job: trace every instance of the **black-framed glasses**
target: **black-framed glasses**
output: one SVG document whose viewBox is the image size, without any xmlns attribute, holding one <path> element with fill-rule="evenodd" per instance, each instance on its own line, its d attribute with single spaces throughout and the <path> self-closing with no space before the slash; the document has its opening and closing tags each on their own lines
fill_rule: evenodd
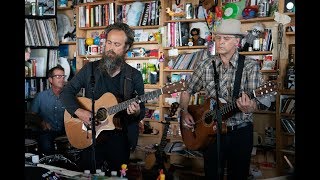
<svg viewBox="0 0 320 180">
<path fill-rule="evenodd" d="M 51 76 L 53 78 L 54 77 L 58 79 L 61 79 L 63 76 L 63 78 L 67 76 L 65 75 L 55 75 Z"/>
</svg>

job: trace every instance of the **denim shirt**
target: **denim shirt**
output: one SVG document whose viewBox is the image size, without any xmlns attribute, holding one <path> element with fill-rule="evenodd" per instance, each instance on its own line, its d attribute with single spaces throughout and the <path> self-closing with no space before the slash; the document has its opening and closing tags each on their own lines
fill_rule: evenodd
<svg viewBox="0 0 320 180">
<path fill-rule="evenodd" d="M 61 101 L 60 97 L 55 95 L 52 90 L 52 88 L 39 92 L 32 102 L 31 107 L 31 112 L 37 113 L 42 119 L 50 124 L 53 131 L 63 131 L 64 129 L 64 114 L 65 108 Z"/>
</svg>

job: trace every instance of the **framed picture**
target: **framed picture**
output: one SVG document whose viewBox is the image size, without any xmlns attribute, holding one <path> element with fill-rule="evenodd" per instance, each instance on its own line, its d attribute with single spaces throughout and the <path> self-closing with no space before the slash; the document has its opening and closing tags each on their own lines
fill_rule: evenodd
<svg viewBox="0 0 320 180">
<path fill-rule="evenodd" d="M 43 15 L 56 15 L 56 0 L 36 0 L 38 1 L 38 5 L 39 9 L 41 6 L 43 9 Z"/>
</svg>

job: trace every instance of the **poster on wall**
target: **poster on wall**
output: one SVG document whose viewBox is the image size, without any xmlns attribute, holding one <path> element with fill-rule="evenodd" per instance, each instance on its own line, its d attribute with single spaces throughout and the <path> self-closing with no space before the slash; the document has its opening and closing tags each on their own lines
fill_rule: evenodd
<svg viewBox="0 0 320 180">
<path fill-rule="evenodd" d="M 43 15 L 55 15 L 56 12 L 55 7 L 55 0 L 38 0 L 38 7 L 41 8 L 42 6 L 43 10 L 42 8 Z"/>
</svg>

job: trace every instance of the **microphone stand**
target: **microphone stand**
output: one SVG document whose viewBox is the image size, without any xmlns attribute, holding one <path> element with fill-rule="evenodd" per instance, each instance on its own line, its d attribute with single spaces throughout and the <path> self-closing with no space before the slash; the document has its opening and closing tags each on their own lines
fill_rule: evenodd
<svg viewBox="0 0 320 180">
<path fill-rule="evenodd" d="M 218 170 L 217 179 L 220 180 L 221 178 L 222 168 L 221 170 L 220 155 L 220 146 L 222 123 L 222 117 L 220 109 L 219 98 L 219 93 L 218 93 L 220 89 L 219 86 L 219 74 L 217 73 L 216 66 L 214 61 L 212 61 L 214 72 L 215 89 L 216 93 L 216 106 L 215 111 L 216 109 L 217 133 L 216 132 L 217 139 L 217 160 L 218 166 L 217 164 Z M 213 116 L 212 115 L 213 121 L 215 121 L 215 117 Z"/>
<path fill-rule="evenodd" d="M 94 74 L 93 61 L 92 64 L 92 68 L 90 80 L 91 85 L 92 101 L 92 116 L 91 121 L 92 139 L 92 167 L 91 172 L 92 174 L 96 173 L 96 165 L 95 152 L 96 140 L 95 135 L 96 137 L 95 122 L 95 110 L 94 89 L 95 81 Z"/>
</svg>

